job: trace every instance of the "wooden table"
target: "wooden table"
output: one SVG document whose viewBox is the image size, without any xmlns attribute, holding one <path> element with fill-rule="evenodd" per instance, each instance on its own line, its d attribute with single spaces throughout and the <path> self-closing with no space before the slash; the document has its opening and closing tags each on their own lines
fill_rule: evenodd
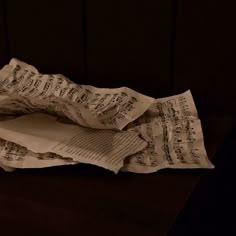
<svg viewBox="0 0 236 236">
<path fill-rule="evenodd" d="M 122 235 L 137 236 L 166 235 L 171 226 L 188 199 L 200 177 L 210 170 L 163 170 L 153 174 L 144 175 L 129 173 L 121 173 L 117 175 L 94 166 L 84 165 L 50 168 L 39 170 L 21 170 L 11 173 L 0 172 L 0 229 L 2 235 L 12 235 L 16 234 L 25 235 L 58 235 L 74 235 L 90 236 L 99 235 Z M 213 115 L 203 119 L 203 124 L 208 154 L 212 158 L 219 147 L 232 124 L 232 119 L 227 116 Z"/>
</svg>

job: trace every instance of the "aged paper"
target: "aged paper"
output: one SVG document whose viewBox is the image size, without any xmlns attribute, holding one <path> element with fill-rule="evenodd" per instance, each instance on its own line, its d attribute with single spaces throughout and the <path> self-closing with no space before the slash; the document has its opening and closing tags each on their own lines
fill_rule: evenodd
<svg viewBox="0 0 236 236">
<path fill-rule="evenodd" d="M 87 128 L 76 125 L 68 124 L 57 122 L 56 117 L 50 115 L 39 113 L 35 113 L 33 114 L 25 115 L 18 118 L 0 122 L 0 138 L 22 146 L 35 153 L 54 153 L 63 157 L 70 158 L 77 162 L 87 163 L 97 165 L 115 172 L 116 174 L 122 166 L 125 158 L 144 149 L 147 145 L 147 142 L 142 139 L 136 134 L 123 131 L 103 130 Z M 15 151 L 17 153 L 22 149 Z"/>
<path fill-rule="evenodd" d="M 52 153 L 35 153 L 29 150 L 25 147 L 9 141 L 2 139 L 0 139 L 0 167 L 6 171 L 12 171 L 16 169 L 14 168 L 41 168 L 55 166 L 75 164 L 79 163 L 74 161 L 70 158 L 65 158 L 59 155 Z M 12 116 L 0 115 L 0 121 L 4 121 L 11 120 L 16 118 L 16 116 Z M 66 120 L 62 119 L 63 122 L 68 122 L 68 120 Z"/>
<path fill-rule="evenodd" d="M 40 73 L 35 67 L 13 58 L 0 72 L 0 167 L 8 171 L 14 170 L 14 168 L 39 168 L 51 166 L 76 164 L 81 162 L 97 165 L 113 171 L 116 173 L 120 170 L 141 173 L 150 173 L 165 168 L 210 168 L 214 167 L 207 157 L 201 125 L 193 98 L 190 91 L 170 97 L 156 99 L 146 96 L 126 87 L 113 89 L 105 88 L 98 88 L 88 85 L 79 85 L 60 74 L 49 75 Z"/>
<path fill-rule="evenodd" d="M 125 165 L 121 170 L 142 173 L 149 173 L 157 171 L 164 168 L 212 168 L 214 167 L 208 159 L 204 144 L 203 134 L 200 121 L 190 91 L 185 92 L 185 93 L 167 98 L 157 99 L 148 111 L 142 116 L 134 122 L 128 125 L 127 130 L 133 132 L 140 134 L 148 143 L 148 146 L 142 151 L 127 158 Z"/>
<path fill-rule="evenodd" d="M 58 115 L 67 117 L 76 123 L 88 127 L 102 129 L 111 129 L 122 130 L 127 124 L 136 119 L 146 111 L 150 107 L 154 100 L 153 98 L 146 96 L 126 87 L 116 88 L 118 89 L 98 88 L 87 85 L 77 85 L 62 75 L 58 74 L 52 75 L 40 74 L 36 68 L 16 59 L 12 59 L 9 64 L 4 67 L 0 72 L 0 114 L 24 114 L 43 111 Z"/>
<path fill-rule="evenodd" d="M 0 166 L 5 170 L 9 171 L 15 168 L 41 168 L 53 166 L 68 165 L 73 164 L 77 164 L 79 163 L 74 161 L 70 158 L 63 158 L 62 156 L 52 153 L 35 153 L 22 146 L 12 142 L 6 141 L 2 139 L 0 141 Z M 6 168 L 10 168 L 11 169 L 6 169 Z"/>
</svg>

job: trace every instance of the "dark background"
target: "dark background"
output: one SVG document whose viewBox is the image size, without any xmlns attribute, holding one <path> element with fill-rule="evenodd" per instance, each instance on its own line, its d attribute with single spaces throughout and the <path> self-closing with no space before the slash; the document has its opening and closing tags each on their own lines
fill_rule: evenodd
<svg viewBox="0 0 236 236">
<path fill-rule="evenodd" d="M 105 235 L 152 235 L 165 235 L 186 203 L 199 179 L 201 180 L 192 196 L 212 196 L 221 194 L 222 198 L 211 209 L 199 211 L 192 220 L 188 220 L 194 210 L 203 208 L 200 200 L 196 197 L 189 201 L 172 231 L 173 235 L 194 235 L 189 226 L 204 228 L 214 223 L 201 224 L 202 214 L 212 219 L 216 216 L 223 221 L 223 202 L 227 201 L 224 197 L 234 188 L 232 175 L 227 189 L 222 186 L 218 190 L 208 188 L 228 172 L 233 173 L 232 165 L 222 167 L 222 158 L 231 163 L 229 159 L 233 154 L 232 134 L 226 138 L 235 120 L 236 93 L 235 70 L 236 39 L 235 28 L 235 1 L 201 0 L 197 1 L 185 0 L 59 0 L 42 0 L 38 1 L 22 0 L 0 0 L 0 67 L 8 63 L 13 56 L 35 66 L 43 73 L 61 73 L 78 83 L 90 84 L 102 87 L 112 87 L 127 86 L 156 98 L 176 94 L 191 88 L 202 121 L 207 151 L 214 164 L 218 163 L 219 168 L 206 174 L 200 171 L 164 171 L 151 175 L 118 175 L 118 177 L 93 167 L 54 168 L 47 170 L 20 171 L 13 174 L 0 173 L 0 225 L 3 232 L 15 233 L 18 231 L 30 235 L 42 234 L 47 235 L 72 235 L 76 232 L 82 235 L 93 235 L 101 232 Z M 205 208 L 212 202 L 211 198 L 205 198 Z M 231 152 L 223 146 L 230 142 Z M 150 202 L 149 206 L 144 206 L 144 202 Z M 226 231 L 232 228 L 224 226 Z"/>
<path fill-rule="evenodd" d="M 204 109 L 220 112 L 233 112 L 229 105 L 235 105 L 235 57 L 236 45 L 234 1 L 225 1 L 225 2 L 209 0 L 192 1 L 184 0 L 149 0 L 145 1 L 137 0 L 121 0 L 117 1 L 103 0 L 52 1 L 42 0 L 38 1 L 22 0 L 0 0 L 0 54 L 0 66 L 6 65 L 13 56 L 35 66 L 45 73 L 62 73 L 79 83 L 87 83 L 107 87 L 128 86 L 152 96 L 159 97 L 181 92 L 191 89 L 196 98 L 200 103 L 204 103 Z"/>
</svg>

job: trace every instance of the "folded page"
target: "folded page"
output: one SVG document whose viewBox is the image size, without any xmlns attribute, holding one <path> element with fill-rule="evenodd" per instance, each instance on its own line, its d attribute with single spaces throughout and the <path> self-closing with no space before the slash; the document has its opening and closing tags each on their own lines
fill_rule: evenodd
<svg viewBox="0 0 236 236">
<path fill-rule="evenodd" d="M 127 131 L 140 134 L 148 143 L 148 146 L 142 151 L 127 158 L 125 165 L 121 170 L 142 173 L 149 173 L 157 171 L 164 168 L 212 168 L 214 167 L 208 158 L 204 145 L 204 140 L 200 121 L 198 118 L 197 111 L 192 98 L 190 91 L 185 92 L 185 93 L 167 98 L 161 99 L 157 99 L 150 109 L 142 116 L 137 120 L 128 125 Z"/>
<path fill-rule="evenodd" d="M 70 124 L 65 124 L 58 122 L 56 117 L 50 115 L 39 113 L 33 113 L 35 114 L 25 115 L 18 118 L 0 122 L 0 138 L 4 139 L 22 146 L 35 153 L 54 153 L 64 157 L 73 159 L 73 161 L 97 165 L 113 171 L 117 173 L 122 166 L 126 157 L 138 152 L 145 148 L 147 146 L 147 142 L 140 138 L 138 134 L 121 131 L 106 130 L 92 129 Z"/>
<path fill-rule="evenodd" d="M 8 170 L 5 168 L 10 168 L 10 170 L 13 168 L 42 168 L 54 166 L 56 166 L 77 164 L 79 163 L 74 161 L 70 158 L 62 158 L 62 156 L 52 153 L 35 153 L 22 146 L 15 143 L 0 139 L 0 165 L 4 170 Z"/>
<path fill-rule="evenodd" d="M 5 114 L 15 114 L 17 113 L 24 114 L 43 111 L 49 113 L 67 117 L 76 123 L 86 127 L 102 129 L 111 129 L 122 130 L 125 126 L 139 117 L 149 108 L 155 99 L 144 95 L 126 87 L 116 88 L 118 89 L 98 88 L 87 85 L 77 85 L 62 75 L 58 74 L 52 75 L 40 74 L 36 68 L 16 59 L 12 59 L 9 64 L 4 67 L 0 72 L 0 113 Z"/>
</svg>

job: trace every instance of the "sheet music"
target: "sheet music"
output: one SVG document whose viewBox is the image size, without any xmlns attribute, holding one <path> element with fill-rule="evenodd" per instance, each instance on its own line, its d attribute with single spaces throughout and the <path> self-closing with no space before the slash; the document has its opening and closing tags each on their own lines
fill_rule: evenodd
<svg viewBox="0 0 236 236">
<path fill-rule="evenodd" d="M 4 170 L 9 171 L 13 170 L 16 168 L 41 168 L 53 166 L 68 165 L 77 164 L 79 163 L 74 161 L 70 158 L 64 158 L 61 156 L 54 153 L 35 153 L 22 146 L 15 143 L 0 139 L 0 165 Z"/>
<path fill-rule="evenodd" d="M 190 91 L 185 92 L 185 93 L 167 98 L 157 99 L 148 111 L 142 116 L 134 122 L 128 125 L 126 129 L 130 132 L 134 132 L 139 134 L 148 142 L 148 146 L 142 151 L 127 158 L 125 164 L 122 170 L 140 173 L 149 173 L 157 171 L 164 168 L 212 168 L 214 167 L 208 159 L 204 144 L 203 134 L 200 121 Z"/>
<path fill-rule="evenodd" d="M 36 112 L 46 112 L 70 119 L 76 123 L 86 127 L 102 129 L 111 129 L 122 130 L 127 124 L 136 119 L 148 109 L 154 101 L 153 98 L 146 96 L 126 87 L 117 88 L 117 89 L 98 88 L 88 85 L 77 85 L 62 75 L 58 74 L 52 75 L 40 74 L 36 68 L 16 59 L 12 59 L 9 64 L 4 67 L 0 72 L 0 114 L 24 114 Z"/>
<path fill-rule="evenodd" d="M 70 158 L 65 158 L 59 155 L 52 153 L 35 153 L 27 149 L 27 148 L 17 144 L 0 138 L 0 167 L 6 171 L 11 172 L 9 171 L 13 171 L 17 168 L 41 168 L 55 166 L 75 164 L 79 164 L 79 162 L 75 162 Z M 4 121 L 11 120 L 16 118 L 18 117 L 14 116 L 0 115 L 0 121 Z M 63 122 L 70 123 L 69 120 L 65 119 L 59 119 Z"/>
<path fill-rule="evenodd" d="M 13 58 L 0 72 L 0 166 L 9 172 L 17 168 L 39 168 L 58 165 L 67 165 L 81 163 L 87 163 L 97 165 L 113 171 L 116 173 L 120 170 L 142 173 L 149 173 L 165 168 L 210 168 L 214 167 L 208 159 L 204 144 L 204 140 L 200 120 L 190 91 L 170 97 L 156 99 L 146 96 L 126 87 L 114 89 L 104 88 L 98 88 L 88 85 L 80 85 L 76 84 L 61 74 L 41 74 L 35 67 Z"/>
<path fill-rule="evenodd" d="M 97 165 L 115 172 L 116 174 L 123 165 L 125 158 L 144 149 L 148 144 L 136 134 L 123 131 L 103 130 L 87 128 L 81 126 L 61 123 L 56 120 L 57 118 L 50 115 L 39 113 L 35 113 L 0 122 L 0 138 L 22 146 L 20 149 L 19 146 L 12 144 L 11 148 L 15 154 L 22 152 L 26 152 L 26 149 L 36 153 L 54 153 L 63 157 L 70 158 L 75 162 L 87 163 Z"/>
</svg>

